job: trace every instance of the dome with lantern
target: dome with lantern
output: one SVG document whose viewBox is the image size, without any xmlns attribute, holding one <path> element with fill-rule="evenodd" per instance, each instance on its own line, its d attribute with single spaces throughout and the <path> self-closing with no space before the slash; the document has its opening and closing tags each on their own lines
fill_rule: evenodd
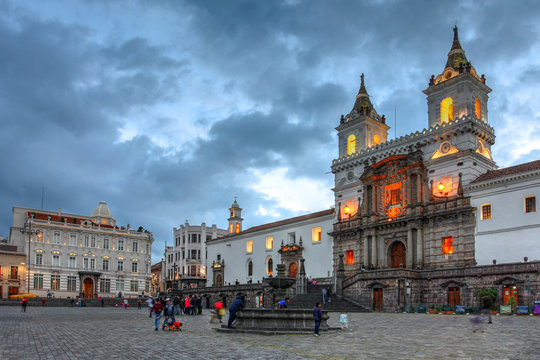
<svg viewBox="0 0 540 360">
<path fill-rule="evenodd" d="M 102 225 L 108 225 L 115 226 L 115 220 L 112 215 L 112 213 L 107 204 L 105 201 L 101 201 L 97 207 L 94 210 L 92 214 L 92 218 L 94 222 L 94 223 Z"/>
</svg>

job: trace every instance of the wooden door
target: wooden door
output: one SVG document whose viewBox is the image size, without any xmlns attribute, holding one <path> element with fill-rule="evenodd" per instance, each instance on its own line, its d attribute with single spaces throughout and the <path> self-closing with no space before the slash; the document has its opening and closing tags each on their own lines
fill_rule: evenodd
<svg viewBox="0 0 540 360">
<path fill-rule="evenodd" d="M 93 280 L 89 278 L 86 278 L 83 283 L 83 287 L 84 297 L 87 298 L 93 298 Z"/>
<path fill-rule="evenodd" d="M 382 311 L 383 309 L 383 289 L 381 288 L 376 288 L 378 289 L 373 289 L 373 310 L 376 311 Z"/>
<path fill-rule="evenodd" d="M 289 269 L 289 277 L 296 278 L 298 270 L 298 267 L 296 263 L 291 263 Z"/>
<path fill-rule="evenodd" d="M 512 296 L 513 297 L 514 297 L 516 306 L 518 303 L 518 291 L 517 287 L 512 285 L 507 285 L 509 286 L 504 286 L 503 291 L 503 304 L 506 305 Z"/>
<path fill-rule="evenodd" d="M 452 288 L 448 288 L 448 305 L 452 307 L 455 307 L 455 305 L 460 305 L 460 289 L 457 287 L 450 287 Z"/>
<path fill-rule="evenodd" d="M 404 244 L 400 242 L 396 242 L 392 245 L 391 252 L 391 268 L 398 268 L 402 267 L 405 268 L 406 266 L 406 252 Z"/>
</svg>

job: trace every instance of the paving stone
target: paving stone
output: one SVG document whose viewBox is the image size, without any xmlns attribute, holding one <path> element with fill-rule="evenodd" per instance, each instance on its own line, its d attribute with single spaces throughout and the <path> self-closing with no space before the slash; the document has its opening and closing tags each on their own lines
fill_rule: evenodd
<svg viewBox="0 0 540 360">
<path fill-rule="evenodd" d="M 0 359 L 140 359 L 174 358 L 185 359 L 395 359 L 540 359 L 540 317 L 525 316 L 521 317 L 494 317 L 493 324 L 484 324 L 484 332 L 473 333 L 469 315 L 394 314 L 386 313 L 349 313 L 349 329 L 321 333 L 320 338 L 309 335 L 283 335 L 269 336 L 250 334 L 219 333 L 213 330 L 218 324 L 209 324 L 208 312 L 200 316 L 176 316 L 184 324 L 182 332 L 154 331 L 153 319 L 149 319 L 147 310 L 109 308 L 29 307 L 26 313 L 22 313 L 19 307 L 2 306 L 0 310 Z M 339 313 L 330 313 L 329 326 L 338 326 Z"/>
</svg>

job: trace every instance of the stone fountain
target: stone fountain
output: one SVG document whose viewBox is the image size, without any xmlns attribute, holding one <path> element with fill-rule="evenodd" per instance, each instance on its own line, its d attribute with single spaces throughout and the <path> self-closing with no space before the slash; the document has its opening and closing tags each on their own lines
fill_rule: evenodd
<svg viewBox="0 0 540 360">
<path fill-rule="evenodd" d="M 253 333 L 267 335 L 290 334 L 312 334 L 314 329 L 313 309 L 274 309 L 246 308 L 237 313 L 237 318 L 231 330 L 224 325 L 216 330 L 220 332 Z M 285 275 L 285 264 L 277 264 L 277 276 L 265 279 L 264 281 L 273 288 L 275 299 L 279 301 L 284 299 L 288 288 L 292 286 L 296 280 Z M 320 331 L 334 330 L 338 328 L 332 328 L 328 326 L 327 321 L 329 318 L 327 311 L 322 310 L 322 318 L 320 327 Z"/>
</svg>

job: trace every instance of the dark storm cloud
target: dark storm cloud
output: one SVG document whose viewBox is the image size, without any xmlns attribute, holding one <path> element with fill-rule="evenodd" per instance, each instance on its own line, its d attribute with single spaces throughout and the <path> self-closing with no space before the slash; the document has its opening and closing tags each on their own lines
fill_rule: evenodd
<svg viewBox="0 0 540 360">
<path fill-rule="evenodd" d="M 65 19 L 60 12 L 47 21 L 36 3 L 25 12 L 6 2 L 0 5 L 0 156 L 3 171 L 0 180 L 0 233 L 8 232 L 11 205 L 40 207 L 41 185 L 45 185 L 47 209 L 59 208 L 88 215 L 101 199 L 107 201 L 120 224 L 142 225 L 153 231 L 159 243 L 153 251 L 159 258 L 164 241 L 171 238 L 172 227 L 184 222 L 225 225 L 226 209 L 237 195 L 249 227 L 272 219 L 254 215 L 259 205 L 277 205 L 246 186 L 252 182 L 250 169 L 289 168 L 288 177 L 306 177 L 327 183 L 330 192 L 332 177 L 325 174 L 337 152 L 335 131 L 340 115 L 350 112 L 359 86 L 359 73 L 366 73 L 366 85 L 378 112 L 385 115 L 391 127 L 397 112 L 397 137 L 427 127 L 425 90 L 430 76 L 442 72 L 452 41 L 452 26 L 459 24 L 461 43 L 479 74 L 484 73 L 494 90 L 490 99 L 490 122 L 500 127 L 515 108 L 506 95 L 512 86 L 495 69 L 530 54 L 531 44 L 538 40 L 538 6 L 535 2 L 471 1 L 436 3 L 429 1 L 402 2 L 300 1 L 176 1 L 151 3 L 129 2 L 142 13 L 153 12 L 161 19 L 174 18 L 173 25 L 142 24 L 141 28 L 160 28 L 157 38 L 170 46 L 156 45 L 156 35 L 124 30 L 100 35 L 101 19 L 92 21 Z M 90 13 L 104 5 L 111 13 L 111 29 L 121 29 L 125 17 L 133 16 L 128 11 L 120 13 L 108 3 L 73 4 Z M 526 65 L 515 79 L 531 85 L 538 81 L 538 63 Z M 131 125 L 142 131 L 119 141 L 121 132 Z M 195 105 L 176 102 L 198 90 Z M 166 134 L 169 144 L 158 146 L 155 134 Z M 219 107 L 230 96 L 238 101 L 238 106 Z M 165 114 L 156 110 L 162 104 L 174 108 Z M 532 109 L 523 109 L 523 114 L 534 117 Z M 186 116 L 190 124 L 180 123 L 179 116 Z M 201 137 L 192 127 L 206 131 Z M 144 15 L 133 21 L 144 22 Z"/>
</svg>

